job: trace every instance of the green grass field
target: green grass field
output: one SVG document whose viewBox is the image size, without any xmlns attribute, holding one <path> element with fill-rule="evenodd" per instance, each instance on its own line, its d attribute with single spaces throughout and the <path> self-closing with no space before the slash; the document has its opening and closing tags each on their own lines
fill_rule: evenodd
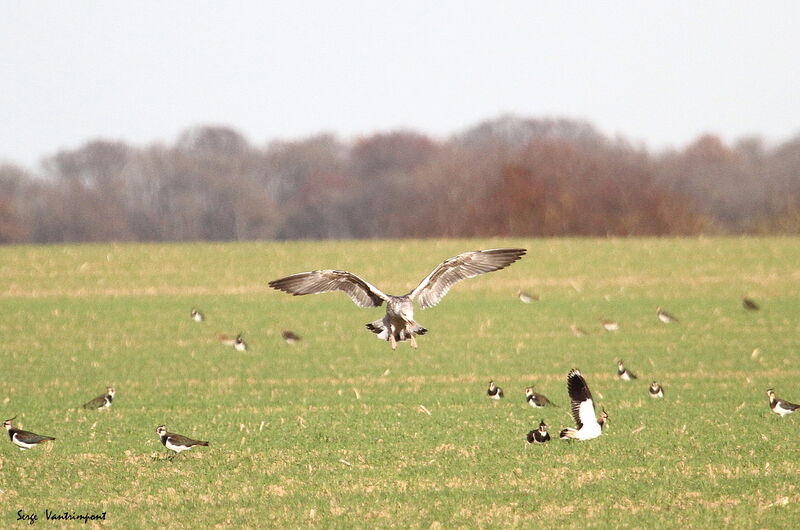
<svg viewBox="0 0 800 530">
<path fill-rule="evenodd" d="M 0 445 L 1 526 L 22 525 L 17 512 L 36 515 L 46 525 L 45 512 L 107 513 L 105 525 L 115 527 L 442 527 L 797 527 L 800 523 L 800 413 L 782 418 L 768 411 L 766 391 L 771 386 L 784 398 L 800 402 L 800 238 L 490 240 L 0 247 L 1 414 L 22 428 L 57 437 L 55 443 L 21 452 L 6 439 Z M 351 270 L 389 293 L 404 294 L 442 260 L 464 250 L 523 245 L 530 253 L 508 269 L 461 283 L 436 307 L 415 315 L 430 331 L 413 351 L 405 342 L 394 352 L 363 327 L 384 310 L 357 308 L 342 292 L 296 298 L 267 288 L 268 280 L 317 267 Z M 559 428 L 572 425 L 564 379 L 572 366 L 583 370 L 596 400 L 612 416 L 608 430 L 597 440 L 569 443 L 556 439 Z M 170 459 L 154 431 L 162 422 L 172 431 L 212 442 Z M 116 385 L 117 395 L 110 411 L 84 411 L 79 405 L 102 393 L 107 385 Z M 560 407 L 534 410 L 524 403 L 524 387 L 533 384 Z M 528 446 L 524 436 L 544 417 L 555 439 L 545 446 Z M 239 354 L 219 343 L 217 335 L 242 331 L 251 349 Z M 617 381 L 615 361 L 621 357 L 641 380 Z M 505 389 L 506 399 L 494 403 L 484 396 L 490 378 Z M 666 399 L 649 399 L 647 389 L 652 378 L 664 383 Z M 281 329 L 294 329 L 305 339 L 292 347 L 280 340 Z M 540 294 L 542 300 L 526 306 L 515 298 L 518 288 Z M 682 320 L 666 326 L 654 316 L 659 304 Z M 622 330 L 609 334 L 599 326 L 601 317 L 619 320 Z M 759 312 L 746 312 L 740 304 L 744 294 L 763 304 Z M 207 313 L 204 324 L 188 319 L 192 305 Z M 590 333 L 579 339 L 569 331 L 573 322 Z"/>
</svg>

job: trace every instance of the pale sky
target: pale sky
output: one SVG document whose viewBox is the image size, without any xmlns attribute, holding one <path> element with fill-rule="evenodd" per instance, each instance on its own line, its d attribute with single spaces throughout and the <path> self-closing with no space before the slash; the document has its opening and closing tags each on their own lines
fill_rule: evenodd
<svg viewBox="0 0 800 530">
<path fill-rule="evenodd" d="M 0 3 L 0 159 L 35 169 L 41 157 L 99 138 L 125 141 L 135 145 L 174 140 L 186 127 L 208 124 L 231 126 L 258 147 L 273 139 L 294 139 L 325 131 L 347 138 L 406 127 L 441 139 L 480 122 L 509 112 L 523 117 L 563 117 L 588 120 L 604 133 L 621 136 L 656 150 L 684 145 L 706 131 L 716 133 L 729 141 L 754 133 L 772 141 L 785 141 L 800 131 L 800 2 L 726 1 L 677 2 L 461 1 L 237 1 L 8 1 Z"/>
</svg>

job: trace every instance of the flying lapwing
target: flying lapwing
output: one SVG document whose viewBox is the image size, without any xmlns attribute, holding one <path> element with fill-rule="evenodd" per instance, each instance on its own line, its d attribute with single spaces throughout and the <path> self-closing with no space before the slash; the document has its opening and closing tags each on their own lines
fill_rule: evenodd
<svg viewBox="0 0 800 530">
<path fill-rule="evenodd" d="M 302 339 L 302 338 L 291 330 L 283 330 L 281 335 L 284 341 L 288 344 L 294 344 Z"/>
<path fill-rule="evenodd" d="M 538 429 L 532 430 L 527 434 L 527 440 L 529 444 L 538 443 L 542 444 L 547 442 L 550 440 L 550 436 L 547 430 L 548 426 L 546 424 L 543 419 L 540 422 Z"/>
<path fill-rule="evenodd" d="M 489 382 L 489 386 L 487 392 L 487 397 L 490 399 L 498 400 L 504 397 L 503 388 L 497 387 L 493 380 Z"/>
<path fill-rule="evenodd" d="M 106 393 L 91 400 L 83 405 L 83 408 L 88 409 L 102 409 L 110 407 L 112 403 L 113 399 L 115 395 L 115 391 L 114 387 L 107 387 Z"/>
<path fill-rule="evenodd" d="M 605 330 L 610 332 L 617 331 L 621 328 L 618 322 L 610 320 L 604 319 L 600 320 L 602 326 Z"/>
<path fill-rule="evenodd" d="M 767 394 L 769 398 L 769 403 L 771 410 L 782 417 L 800 409 L 800 405 L 792 403 L 783 399 L 777 397 L 773 389 L 768 389 Z"/>
<path fill-rule="evenodd" d="M 664 393 L 663 388 L 660 384 L 655 381 L 653 381 L 649 387 L 649 394 L 651 398 L 664 398 Z"/>
<path fill-rule="evenodd" d="M 760 308 L 760 306 L 753 300 L 747 297 L 743 297 L 742 302 L 743 308 L 747 310 L 753 311 L 761 309 Z"/>
<path fill-rule="evenodd" d="M 425 334 L 428 330 L 414 321 L 413 302 L 416 298 L 421 310 L 437 305 L 454 285 L 462 280 L 505 268 L 524 256 L 526 249 L 516 248 L 500 248 L 467 252 L 441 262 L 414 290 L 400 297 L 386 294 L 373 285 L 352 273 L 338 270 L 319 270 L 298 273 L 269 282 L 270 287 L 296 296 L 334 291 L 344 291 L 359 307 L 378 307 L 387 302 L 386 312 L 383 318 L 366 324 L 367 329 L 376 334 L 379 339 L 389 341 L 395 350 L 398 342 L 410 341 L 412 347 L 417 347 L 416 336 Z"/>
<path fill-rule="evenodd" d="M 656 313 L 659 320 L 664 323 L 667 324 L 675 322 L 678 322 L 678 319 L 673 315 L 662 309 L 659 305 L 656 310 Z"/>
<path fill-rule="evenodd" d="M 599 418 L 597 418 L 591 393 L 584 378 L 578 369 L 572 369 L 569 373 L 567 379 L 568 392 L 571 399 L 571 410 L 577 429 L 571 428 L 566 428 L 561 431 L 559 437 L 565 439 L 589 440 L 598 437 L 602 432 L 603 427 L 608 420 L 608 414 L 603 409 Z"/>
<path fill-rule="evenodd" d="M 526 401 L 531 407 L 536 408 L 540 408 L 546 406 L 554 406 L 548 398 L 542 394 L 535 393 L 533 387 L 529 387 L 525 389 Z"/>
<path fill-rule="evenodd" d="M 193 307 L 190 312 L 190 316 L 193 321 L 198 322 L 203 322 L 205 318 L 203 313 L 199 310 L 198 309 Z"/>
<path fill-rule="evenodd" d="M 617 361 L 618 370 L 617 374 L 620 380 L 627 381 L 638 379 L 636 375 L 625 367 L 622 360 Z"/>
<path fill-rule="evenodd" d="M 32 432 L 17 429 L 12 426 L 12 421 L 17 418 L 15 416 L 12 418 L 4 421 L 4 426 L 8 432 L 10 441 L 22 450 L 27 450 L 43 442 L 54 440 L 56 439 L 52 437 L 39 435 Z"/>
<path fill-rule="evenodd" d="M 156 432 L 159 436 L 162 444 L 167 448 L 175 452 L 175 454 L 170 457 L 173 457 L 181 452 L 197 446 L 208 446 L 210 442 L 204 441 L 199 441 L 177 434 L 168 432 L 165 426 L 163 425 L 157 427 Z"/>
<path fill-rule="evenodd" d="M 518 290 L 517 295 L 520 301 L 526 304 L 530 304 L 534 301 L 539 301 L 539 295 L 535 294 L 531 294 Z"/>
</svg>

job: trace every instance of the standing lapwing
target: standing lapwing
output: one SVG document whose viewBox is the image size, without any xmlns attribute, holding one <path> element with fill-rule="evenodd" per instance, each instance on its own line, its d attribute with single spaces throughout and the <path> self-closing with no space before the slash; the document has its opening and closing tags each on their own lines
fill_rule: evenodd
<svg viewBox="0 0 800 530">
<path fill-rule="evenodd" d="M 240 352 L 248 350 L 247 349 L 247 345 L 244 340 L 242 336 L 242 334 L 238 334 L 234 341 L 233 346 L 235 350 Z"/>
<path fill-rule="evenodd" d="M 292 331 L 290 330 L 283 330 L 281 335 L 284 341 L 288 344 L 293 344 L 301 340 L 301 337 Z"/>
<path fill-rule="evenodd" d="M 527 435 L 527 439 L 528 443 L 540 443 L 542 444 L 547 442 L 550 440 L 550 436 L 547 430 L 548 426 L 546 424 L 543 419 L 540 422 L 538 429 L 530 431 Z"/>
<path fill-rule="evenodd" d="M 504 397 L 503 389 L 497 386 L 496 386 L 493 380 L 489 382 L 489 386 L 487 392 L 487 397 L 491 399 L 498 400 Z"/>
<path fill-rule="evenodd" d="M 269 282 L 270 287 L 296 296 L 342 290 L 360 307 L 378 307 L 387 302 L 385 317 L 365 325 L 380 339 L 390 342 L 392 349 L 396 349 L 397 343 L 409 340 L 412 347 L 417 347 L 415 336 L 425 334 L 428 330 L 414 321 L 413 302 L 416 298 L 421 309 L 426 309 L 437 305 L 454 285 L 462 280 L 502 269 L 517 261 L 526 253 L 526 249 L 516 248 L 502 248 L 467 252 L 446 260 L 436 267 L 416 288 L 402 296 L 387 295 L 371 284 L 352 273 L 338 270 L 318 270 L 295 274 Z"/>
<path fill-rule="evenodd" d="M 12 421 L 17 418 L 15 417 L 4 421 L 4 426 L 8 432 L 10 441 L 20 448 L 22 450 L 27 450 L 43 442 L 54 440 L 56 439 L 52 437 L 39 435 L 31 432 L 13 428 Z"/>
<path fill-rule="evenodd" d="M 202 312 L 196 308 L 192 307 L 190 314 L 191 319 L 196 322 L 203 322 L 205 318 Z"/>
<path fill-rule="evenodd" d="M 587 335 L 587 332 L 583 329 L 579 327 L 575 324 L 570 324 L 570 328 L 575 337 L 583 337 Z"/>
<path fill-rule="evenodd" d="M 540 408 L 546 406 L 554 406 L 548 398 L 542 394 L 535 393 L 532 387 L 529 387 L 525 389 L 526 401 L 531 407 Z"/>
<path fill-rule="evenodd" d="M 664 393 L 663 388 L 660 384 L 655 381 L 653 381 L 649 387 L 649 394 L 651 398 L 664 398 Z"/>
<path fill-rule="evenodd" d="M 769 403 L 771 410 L 782 417 L 793 412 L 798 409 L 800 409 L 800 405 L 778 398 L 773 389 L 768 389 L 767 394 L 769 398 Z"/>
<path fill-rule="evenodd" d="M 605 330 L 610 332 L 617 331 L 621 328 L 618 322 L 606 319 L 603 319 L 600 321 L 602 326 Z"/>
<path fill-rule="evenodd" d="M 586 381 L 578 369 L 573 369 L 568 373 L 567 384 L 568 392 L 571 399 L 571 411 L 578 429 L 568 428 L 563 429 L 559 435 L 561 439 L 569 439 L 588 440 L 600 436 L 604 425 L 608 420 L 608 414 L 603 409 L 599 419 L 597 418 L 592 397 Z"/>
<path fill-rule="evenodd" d="M 760 308 L 760 306 L 753 300 L 749 298 L 745 297 L 743 297 L 742 302 L 743 308 L 747 310 L 753 311 L 761 309 Z"/>
<path fill-rule="evenodd" d="M 210 442 L 204 441 L 197 441 L 178 434 L 168 432 L 165 426 L 163 425 L 157 427 L 156 432 L 159 436 L 162 444 L 167 448 L 178 454 L 183 451 L 190 449 L 197 446 L 208 446 Z"/>
<path fill-rule="evenodd" d="M 667 324 L 675 322 L 678 322 L 678 319 L 673 315 L 664 310 L 659 306 L 656 308 L 656 313 L 659 320 L 664 323 Z"/>
<path fill-rule="evenodd" d="M 622 360 L 617 361 L 618 370 L 617 374 L 620 380 L 627 381 L 634 380 L 638 378 L 636 375 L 625 367 Z"/>
<path fill-rule="evenodd" d="M 113 399 L 115 395 L 115 391 L 114 387 L 107 387 L 106 394 L 99 396 L 84 404 L 82 408 L 89 409 L 102 409 L 110 407 L 112 403 Z"/>
<path fill-rule="evenodd" d="M 247 347 L 246 343 L 244 341 L 241 332 L 234 338 L 224 334 L 219 335 L 219 340 L 223 345 L 233 347 L 237 351 L 246 351 Z"/>
<path fill-rule="evenodd" d="M 531 294 L 518 290 L 517 295 L 520 301 L 526 304 L 529 304 L 540 299 L 538 294 Z"/>
</svg>

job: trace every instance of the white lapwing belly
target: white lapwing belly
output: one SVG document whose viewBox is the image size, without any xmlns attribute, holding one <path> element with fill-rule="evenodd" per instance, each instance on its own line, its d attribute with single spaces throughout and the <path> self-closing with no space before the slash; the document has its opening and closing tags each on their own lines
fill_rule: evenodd
<svg viewBox="0 0 800 530">
<path fill-rule="evenodd" d="M 35 446 L 37 444 L 27 443 L 19 439 L 17 434 L 15 433 L 13 436 L 12 440 L 14 444 L 18 446 L 21 450 L 26 450 L 31 448 Z"/>
<path fill-rule="evenodd" d="M 175 451 L 176 453 L 180 453 L 182 451 L 190 449 L 192 446 L 181 445 L 173 444 L 170 439 L 169 437 L 165 442 L 165 446 L 169 449 Z"/>
</svg>

